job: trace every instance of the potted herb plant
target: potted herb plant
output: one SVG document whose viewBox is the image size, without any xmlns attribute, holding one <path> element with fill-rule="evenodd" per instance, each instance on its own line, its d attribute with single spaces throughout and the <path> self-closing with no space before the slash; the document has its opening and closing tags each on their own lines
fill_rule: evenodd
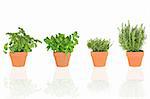
<svg viewBox="0 0 150 99">
<path fill-rule="evenodd" d="M 101 67 L 105 66 L 108 54 L 108 51 L 111 46 L 111 44 L 109 40 L 101 39 L 95 38 L 97 39 L 92 39 L 88 40 L 87 45 L 89 49 L 92 49 L 91 55 L 92 57 L 93 63 L 95 67 Z"/>
<path fill-rule="evenodd" d="M 53 49 L 53 54 L 55 59 L 56 65 L 59 67 L 64 67 L 68 66 L 71 54 L 72 53 L 74 48 L 78 43 L 78 39 L 79 37 L 77 32 L 75 30 L 75 32 L 68 36 L 65 36 L 65 34 L 59 33 L 54 36 L 48 37 L 47 36 L 44 40 L 47 45 L 47 50 L 51 49 L 52 51 Z"/>
<path fill-rule="evenodd" d="M 145 39 L 146 38 L 145 33 L 145 27 L 143 27 L 143 24 L 134 26 L 131 26 L 129 20 L 127 24 L 123 24 L 123 22 L 121 28 L 118 28 L 120 34 L 119 35 L 119 42 L 122 48 L 127 51 L 126 54 L 128 59 L 129 65 L 129 66 L 136 67 L 141 66 L 142 59 L 144 55 L 144 51 L 141 49 Z"/>
<path fill-rule="evenodd" d="M 30 52 L 33 50 L 31 49 L 37 47 L 37 43 L 43 43 L 39 40 L 37 39 L 33 39 L 35 38 L 28 36 L 30 35 L 27 35 L 23 29 L 23 28 L 18 27 L 19 31 L 17 32 L 10 33 L 6 33 L 7 36 L 8 34 L 9 38 L 10 41 L 4 45 L 4 53 L 7 53 L 8 50 L 10 50 L 10 53 L 9 53 L 12 63 L 13 66 L 17 67 L 21 67 L 25 65 L 26 58 L 28 54 L 28 52 Z"/>
</svg>

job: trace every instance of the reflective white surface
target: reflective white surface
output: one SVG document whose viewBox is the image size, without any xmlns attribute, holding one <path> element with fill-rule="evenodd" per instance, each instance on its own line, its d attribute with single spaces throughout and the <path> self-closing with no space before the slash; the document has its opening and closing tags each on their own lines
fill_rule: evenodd
<svg viewBox="0 0 150 99">
<path fill-rule="evenodd" d="M 150 28 L 150 0 L 0 0 L 0 99 L 59 99 L 69 99 L 73 98 L 80 99 L 150 99 Z M 144 23 L 143 24 L 146 28 L 145 32 L 147 37 L 142 48 L 144 51 L 144 55 L 141 68 L 133 68 L 129 67 L 126 55 L 124 50 L 122 50 L 118 41 L 118 35 L 119 33 L 117 28 L 120 27 L 122 22 L 126 23 L 129 19 L 132 25 Z M 19 26 L 25 29 L 26 33 L 35 38 L 40 39 L 43 43 L 38 45 L 38 47 L 33 49 L 31 53 L 28 53 L 28 55 L 25 68 L 12 68 L 10 59 L 9 54 L 3 54 L 3 46 L 8 40 L 8 36 L 4 33 L 11 32 L 16 32 Z M 55 62 L 52 51 L 47 51 L 46 46 L 43 39 L 48 36 L 54 35 L 57 33 L 64 33 L 67 35 L 75 31 L 78 32 L 80 37 L 79 40 L 79 44 L 75 48 L 71 56 L 70 62 L 68 68 L 57 68 Z M 100 38 L 110 39 L 112 45 L 109 51 L 107 62 L 105 68 L 94 68 L 90 54 L 91 50 L 87 46 L 87 40 L 97 37 Z"/>
<path fill-rule="evenodd" d="M 93 68 L 85 69 L 85 73 L 89 73 L 91 75 L 86 76 L 81 74 L 76 68 L 69 67 L 63 68 L 53 68 L 53 74 L 51 71 L 50 76 L 43 77 L 45 76 L 42 75 L 46 75 L 49 74 L 45 72 L 45 73 L 41 74 L 42 76 L 37 79 L 35 79 L 37 75 L 31 72 L 29 68 L 25 67 L 18 68 L 10 67 L 10 69 L 9 73 L 4 73 L 2 72 L 0 84 L 0 92 L 5 93 L 0 95 L 0 99 L 29 99 L 41 97 L 46 97 L 46 99 L 51 98 L 60 98 L 58 97 L 64 98 L 64 99 L 68 97 L 73 98 L 79 98 L 90 97 L 88 98 L 97 97 L 103 97 L 107 98 L 111 96 L 112 97 L 117 97 L 122 99 L 127 98 L 138 98 L 143 99 L 146 95 L 146 94 L 144 83 L 144 75 L 143 68 L 136 68 L 128 67 L 128 69 L 123 79 L 125 80 L 119 80 L 119 79 L 117 75 L 119 74 L 115 74 L 116 78 L 107 71 L 109 71 L 108 66 L 104 67 L 94 67 L 90 66 Z M 79 72 L 77 76 L 75 72 Z M 146 90 L 150 90 L 147 86 Z M 115 78 L 110 78 L 110 77 L 114 77 Z M 52 70 L 48 70 L 48 72 L 50 71 Z M 91 72 L 87 71 L 90 70 Z M 86 79 L 83 78 L 85 77 Z"/>
</svg>

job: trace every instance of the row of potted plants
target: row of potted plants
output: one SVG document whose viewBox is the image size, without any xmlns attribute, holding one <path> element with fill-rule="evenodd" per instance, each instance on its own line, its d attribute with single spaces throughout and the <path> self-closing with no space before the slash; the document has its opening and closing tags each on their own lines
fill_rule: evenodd
<svg viewBox="0 0 150 99">
<path fill-rule="evenodd" d="M 118 27 L 119 33 L 119 42 L 121 47 L 125 50 L 126 50 L 126 54 L 128 58 L 129 66 L 137 67 L 141 65 L 141 62 L 144 55 L 144 51 L 142 50 L 141 49 L 143 44 L 146 37 L 144 33 L 145 33 L 145 27 L 142 25 L 131 26 L 129 20 L 127 24 L 122 23 L 121 27 L 119 29 Z M 32 48 L 36 48 L 38 43 L 43 43 L 39 40 L 34 38 L 29 35 L 27 35 L 23 29 L 23 28 L 18 27 L 19 31 L 14 33 L 7 33 L 5 34 L 9 36 L 9 39 L 10 41 L 4 45 L 4 53 L 7 53 L 8 49 L 10 52 L 10 56 L 12 63 L 12 65 L 16 67 L 20 67 L 25 65 L 26 58 L 28 54 L 28 52 L 32 52 Z M 79 36 L 77 32 L 76 31 L 70 35 L 66 36 L 65 34 L 59 33 L 50 37 L 46 37 L 44 40 L 44 41 L 47 45 L 47 50 L 52 50 L 56 63 L 57 66 L 60 67 L 64 67 L 68 66 L 71 54 L 72 53 L 74 48 L 78 43 Z M 112 45 L 110 41 L 110 40 L 95 38 L 96 39 L 92 39 L 88 40 L 87 44 L 88 48 L 92 50 L 91 53 L 92 58 L 94 66 L 99 67 L 105 66 L 108 54 L 108 51 L 109 49 Z"/>
</svg>

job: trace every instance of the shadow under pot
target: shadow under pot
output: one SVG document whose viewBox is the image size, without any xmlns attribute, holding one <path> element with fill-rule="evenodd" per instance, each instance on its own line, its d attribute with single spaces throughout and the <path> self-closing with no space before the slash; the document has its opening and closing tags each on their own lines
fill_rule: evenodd
<svg viewBox="0 0 150 99">
<path fill-rule="evenodd" d="M 105 66 L 108 54 L 108 52 L 91 52 L 91 54 L 94 66 L 97 67 L 104 67 Z"/>
<path fill-rule="evenodd" d="M 24 67 L 26 60 L 26 58 L 28 54 L 27 52 L 10 52 L 9 54 L 12 62 L 12 66 L 17 67 Z"/>
<path fill-rule="evenodd" d="M 140 67 L 141 65 L 144 54 L 144 52 L 126 52 L 126 53 L 128 60 L 129 66 L 134 67 Z"/>
<path fill-rule="evenodd" d="M 67 67 L 69 64 L 69 62 L 71 54 L 69 53 L 65 54 L 67 53 L 61 52 L 55 52 L 53 53 L 57 67 Z"/>
</svg>

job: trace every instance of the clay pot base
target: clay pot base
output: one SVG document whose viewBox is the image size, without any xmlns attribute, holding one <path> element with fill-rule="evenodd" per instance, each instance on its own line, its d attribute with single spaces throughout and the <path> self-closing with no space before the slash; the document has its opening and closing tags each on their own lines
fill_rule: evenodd
<svg viewBox="0 0 150 99">
<path fill-rule="evenodd" d="M 105 66 L 108 54 L 108 52 L 91 52 L 91 54 L 94 66 L 97 67 L 104 67 Z"/>
<path fill-rule="evenodd" d="M 53 53 L 57 67 L 67 67 L 68 66 L 71 54 L 69 52 L 68 54 L 61 52 L 55 52 Z"/>
<path fill-rule="evenodd" d="M 140 67 L 141 65 L 144 54 L 144 52 L 126 52 L 126 53 L 128 60 L 129 66 L 134 67 Z"/>
<path fill-rule="evenodd" d="M 15 53 L 11 52 L 10 53 L 10 57 L 12 62 L 12 66 L 17 67 L 24 67 L 26 60 L 26 58 L 28 54 L 27 52 L 13 52 Z"/>
</svg>

